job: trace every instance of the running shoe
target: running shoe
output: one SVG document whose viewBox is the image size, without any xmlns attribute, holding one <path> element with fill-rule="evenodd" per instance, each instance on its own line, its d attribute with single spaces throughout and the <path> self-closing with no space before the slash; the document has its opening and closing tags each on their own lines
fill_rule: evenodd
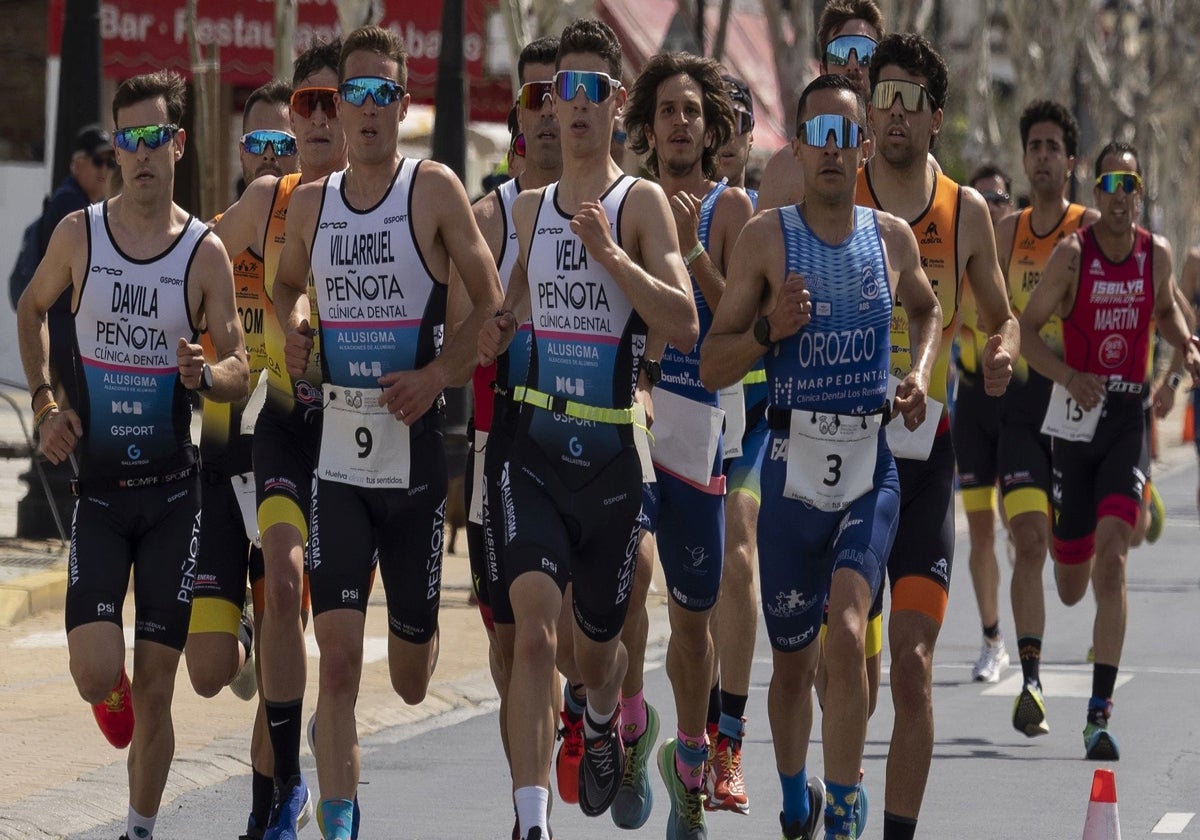
<svg viewBox="0 0 1200 840">
<path fill-rule="evenodd" d="M 868 817 L 868 801 L 867 790 L 863 784 L 864 770 L 860 767 L 859 780 L 859 786 L 858 795 L 855 806 L 855 814 L 856 838 L 861 838 L 864 833 Z"/>
<path fill-rule="evenodd" d="M 750 810 L 742 768 L 742 740 L 719 734 L 714 758 L 710 765 L 710 771 L 706 778 L 707 789 L 704 804 L 705 809 L 710 811 L 725 810 L 748 815 Z"/>
<path fill-rule="evenodd" d="M 579 789 L 580 765 L 584 751 L 583 724 L 582 715 L 575 717 L 565 709 L 559 713 L 563 724 L 557 735 L 561 741 L 556 758 L 556 779 L 560 797 L 564 803 L 575 804 L 579 803 Z"/>
<path fill-rule="evenodd" d="M 1150 520 L 1145 536 L 1146 541 L 1151 544 L 1155 543 L 1160 537 L 1164 529 L 1166 513 L 1162 498 L 1153 482 L 1149 482 L 1149 504 L 1148 504 Z"/>
<path fill-rule="evenodd" d="M 257 682 L 254 657 L 253 636 L 253 610 L 252 601 L 247 600 L 241 617 L 239 631 L 239 642 L 244 646 L 246 653 L 244 664 L 229 684 L 232 694 L 245 701 L 253 700 L 257 691 Z"/>
<path fill-rule="evenodd" d="M 1013 712 L 1013 725 L 1016 730 L 1031 738 L 1049 733 L 1049 729 L 1044 702 L 1040 685 L 1026 681 L 1020 694 L 1014 703 Z"/>
<path fill-rule="evenodd" d="M 646 729 L 636 741 L 625 744 L 625 768 L 623 777 L 610 810 L 614 824 L 623 829 L 638 829 L 645 823 L 651 812 L 653 804 L 653 795 L 647 765 L 659 732 L 659 716 L 652 705 L 645 701 L 646 717 Z"/>
<path fill-rule="evenodd" d="M 1100 761 L 1119 761 L 1119 750 L 1116 740 L 1108 730 L 1108 724 L 1111 707 L 1110 702 L 1106 707 L 1090 709 L 1087 723 L 1083 732 L 1086 759 Z"/>
<path fill-rule="evenodd" d="M 790 824 L 784 824 L 784 814 L 780 812 L 780 820 L 783 840 L 819 840 L 818 831 L 823 832 L 825 804 L 825 788 L 822 779 L 818 777 L 809 777 L 808 782 L 809 805 L 810 807 L 808 819 L 802 823 L 797 820 Z"/>
<path fill-rule="evenodd" d="M 124 668 L 122 668 L 120 679 L 108 698 L 92 707 L 94 716 L 101 731 L 112 746 L 118 749 L 123 749 L 129 745 L 132 739 L 135 724 L 130 681 Z"/>
<path fill-rule="evenodd" d="M 361 812 L 357 795 L 354 796 L 351 835 L 352 840 L 357 840 L 361 822 Z M 310 750 L 315 759 L 315 735 L 316 715 L 315 711 L 310 717 L 306 729 L 307 742 Z M 320 834 L 324 837 L 323 817 L 318 807 L 316 813 L 317 824 Z M 299 823 L 298 827 L 303 826 L 304 823 Z"/>
<path fill-rule="evenodd" d="M 680 778 L 676 766 L 676 739 L 667 739 L 659 749 L 657 758 L 659 771 L 666 787 L 671 805 L 666 831 L 666 840 L 707 840 L 707 831 L 704 814 L 704 794 L 702 788 L 693 790 L 686 787 Z"/>
<path fill-rule="evenodd" d="M 1010 663 L 1010 658 L 1002 639 L 998 639 L 996 643 L 984 637 L 980 654 L 972 670 L 972 680 L 977 682 L 992 683 L 998 682 L 1002 672 Z"/>
<path fill-rule="evenodd" d="M 584 738 L 583 753 L 579 766 L 578 779 L 578 802 L 583 813 L 588 816 L 599 816 L 609 809 L 624 777 L 625 761 L 624 750 L 619 731 L 619 716 L 615 712 L 605 731 L 595 738 Z"/>
<path fill-rule="evenodd" d="M 264 840 L 297 840 L 298 831 L 311 819 L 313 808 L 311 794 L 301 775 L 291 776 L 282 789 L 277 787 L 274 794 L 271 814 L 263 836 Z"/>
<path fill-rule="evenodd" d="M 264 829 L 258 825 L 253 815 L 249 815 L 247 826 L 245 833 L 238 838 L 238 840 L 262 840 L 264 833 Z"/>
</svg>

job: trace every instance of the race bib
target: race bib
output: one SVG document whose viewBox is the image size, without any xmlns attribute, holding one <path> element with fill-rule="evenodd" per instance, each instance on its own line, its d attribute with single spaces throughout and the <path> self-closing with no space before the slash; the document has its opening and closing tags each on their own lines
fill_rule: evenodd
<svg viewBox="0 0 1200 840">
<path fill-rule="evenodd" d="M 655 420 L 652 453 L 654 463 L 676 475 L 703 486 L 709 485 L 724 422 L 724 412 L 719 408 L 702 404 L 665 390 L 654 391 Z"/>
<path fill-rule="evenodd" d="M 642 483 L 656 483 L 656 478 L 651 455 L 646 413 L 644 404 L 635 402 L 633 406 L 634 416 L 634 427 L 633 431 L 635 446 L 639 459 L 642 475 Z"/>
<path fill-rule="evenodd" d="M 257 547 L 261 548 L 261 543 L 257 520 L 256 486 L 253 472 L 248 472 L 230 477 L 233 490 L 237 499 L 247 537 Z"/>
<path fill-rule="evenodd" d="M 409 488 L 411 470 L 409 428 L 390 414 L 386 407 L 378 405 L 379 388 L 361 389 L 324 384 L 325 409 L 317 474 L 318 478 L 369 488 Z"/>
<path fill-rule="evenodd" d="M 718 395 L 721 408 L 725 413 L 725 422 L 723 443 L 724 447 L 723 459 L 739 458 L 743 452 L 743 441 L 746 425 L 746 418 L 744 392 L 743 384 L 739 381 L 730 387 L 720 390 Z"/>
<path fill-rule="evenodd" d="M 886 427 L 887 442 L 894 457 L 923 461 L 927 460 L 931 451 L 944 404 L 926 395 L 926 419 L 914 430 L 910 431 L 905 425 L 902 416 L 897 415 Z M 893 403 L 898 386 L 902 380 L 889 374 L 887 398 L 889 406 Z"/>
<path fill-rule="evenodd" d="M 1041 430 L 1042 433 L 1067 441 L 1082 442 L 1091 442 L 1103 409 L 1103 400 L 1090 410 L 1084 410 L 1064 386 L 1054 383 Z"/>
<path fill-rule="evenodd" d="M 257 419 L 265 403 L 268 385 L 268 377 L 267 372 L 264 368 L 260 373 L 258 380 L 243 409 L 241 417 L 240 430 L 242 434 L 253 435 Z"/>
<path fill-rule="evenodd" d="M 473 445 L 475 467 L 473 472 L 471 505 L 468 516 L 470 522 L 482 525 L 484 470 L 484 462 L 488 432 L 475 429 Z"/>
<path fill-rule="evenodd" d="M 882 421 L 882 414 L 858 416 L 796 410 L 791 413 L 784 497 L 802 501 L 823 511 L 834 512 L 843 510 L 872 489 L 876 463 L 879 431 Z"/>
</svg>

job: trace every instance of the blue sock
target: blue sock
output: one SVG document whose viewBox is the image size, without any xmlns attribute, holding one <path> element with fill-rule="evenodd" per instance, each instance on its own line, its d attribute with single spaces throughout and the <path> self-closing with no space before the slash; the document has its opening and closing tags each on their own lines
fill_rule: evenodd
<svg viewBox="0 0 1200 840">
<path fill-rule="evenodd" d="M 352 832 L 353 814 L 353 801 L 346 799 L 322 799 L 319 805 L 321 813 L 321 823 L 325 840 L 350 840 Z"/>
<path fill-rule="evenodd" d="M 744 738 L 744 731 L 742 719 L 739 717 L 734 717 L 723 712 L 720 714 L 719 731 L 720 733 L 732 739 L 740 741 Z"/>
<path fill-rule="evenodd" d="M 564 683 L 564 707 L 573 718 L 581 718 L 585 710 L 585 706 L 586 700 L 581 700 L 576 697 L 572 686 L 569 681 Z M 584 688 L 581 684 L 579 688 Z"/>
<path fill-rule="evenodd" d="M 782 790 L 784 823 L 789 826 L 796 822 L 804 823 L 809 817 L 810 807 L 806 766 L 793 776 L 779 774 Z"/>
<path fill-rule="evenodd" d="M 827 840 L 831 838 L 852 840 L 856 834 L 854 815 L 859 789 L 857 784 L 850 786 L 838 784 L 825 780 L 826 796 L 825 827 Z"/>
</svg>

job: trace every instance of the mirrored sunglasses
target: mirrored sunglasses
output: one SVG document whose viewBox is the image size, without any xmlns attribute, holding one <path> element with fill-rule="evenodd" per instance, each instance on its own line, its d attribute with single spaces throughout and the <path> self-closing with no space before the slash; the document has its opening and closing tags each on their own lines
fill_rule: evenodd
<svg viewBox="0 0 1200 840">
<path fill-rule="evenodd" d="M 377 107 L 387 107 L 402 98 L 405 94 L 404 87 L 391 80 L 380 77 L 363 76 L 349 79 L 339 85 L 338 92 L 343 100 L 354 107 L 361 107 L 369 94 Z"/>
<path fill-rule="evenodd" d="M 1103 192 L 1109 194 L 1114 194 L 1123 189 L 1125 193 L 1130 194 L 1142 190 L 1142 178 L 1138 173 L 1126 171 L 1114 171 L 1102 174 L 1095 181 L 1096 186 Z"/>
<path fill-rule="evenodd" d="M 796 134 L 809 146 L 824 148 L 832 132 L 836 146 L 840 149 L 860 147 L 865 136 L 865 129 L 847 117 L 827 114 L 815 116 L 803 123 Z"/>
<path fill-rule="evenodd" d="M 753 114 L 740 108 L 733 108 L 734 118 L 734 133 L 739 136 L 747 133 L 753 129 L 755 124 Z"/>
<path fill-rule="evenodd" d="M 595 104 L 599 104 L 605 101 L 621 87 L 620 81 L 604 73 L 589 71 L 559 71 L 554 78 L 555 91 L 558 98 L 567 101 L 573 100 L 581 89 L 589 101 Z"/>
<path fill-rule="evenodd" d="M 825 47 L 825 62 L 827 66 L 844 66 L 848 64 L 852 53 L 858 64 L 863 67 L 868 67 L 877 43 L 874 39 L 864 35 L 844 35 L 832 39 Z"/>
<path fill-rule="evenodd" d="M 519 157 L 525 157 L 526 153 L 526 142 L 524 134 L 522 133 L 515 136 L 512 143 L 512 150 L 514 154 Z"/>
<path fill-rule="evenodd" d="M 539 110 L 547 98 L 553 99 L 554 89 L 554 81 L 537 81 L 527 83 L 522 86 L 518 96 L 517 103 L 520 108 L 532 110 Z"/>
<path fill-rule="evenodd" d="M 273 154 L 278 157 L 283 157 L 295 155 L 297 151 L 296 137 L 287 132 L 272 130 L 258 130 L 244 134 L 241 138 L 241 143 L 244 150 L 251 155 L 260 155 L 264 154 L 268 145 L 272 146 Z"/>
<path fill-rule="evenodd" d="M 904 80 L 879 81 L 874 88 L 871 101 L 874 107 L 883 110 L 887 110 L 891 108 L 897 96 L 901 98 L 902 104 L 905 110 L 911 112 L 925 111 L 928 105 L 929 110 L 934 110 L 936 106 L 924 85 Z"/>
<path fill-rule="evenodd" d="M 334 88 L 326 87 L 306 87 L 294 90 L 290 102 L 290 110 L 300 118 L 308 119 L 319 105 L 328 117 L 333 118 L 336 114 L 334 94 L 338 91 Z"/>
<path fill-rule="evenodd" d="M 113 142 L 116 147 L 129 152 L 136 152 L 140 141 L 144 143 L 147 149 L 152 151 L 169 142 L 180 127 L 175 124 L 159 124 L 130 127 L 113 131 Z"/>
<path fill-rule="evenodd" d="M 981 194 L 985 201 L 990 204 L 997 204 L 1006 205 L 1011 202 L 1011 197 L 1009 193 L 1005 192 L 987 191 L 983 191 Z"/>
</svg>

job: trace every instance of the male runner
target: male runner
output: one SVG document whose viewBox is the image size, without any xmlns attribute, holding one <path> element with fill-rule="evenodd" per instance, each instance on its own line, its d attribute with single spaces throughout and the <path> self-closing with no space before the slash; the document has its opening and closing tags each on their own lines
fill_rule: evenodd
<svg viewBox="0 0 1200 840">
<path fill-rule="evenodd" d="M 527 385 L 514 389 L 514 399 L 523 404 L 501 489 L 507 545 L 503 556 L 515 621 L 515 654 L 510 678 L 508 728 L 521 837 L 526 840 L 548 838 L 546 815 L 552 730 L 549 715 L 532 712 L 547 703 L 544 690 L 555 664 L 557 622 L 567 579 L 572 580 L 574 662 L 586 687 L 584 722 L 585 748 L 579 771 L 579 805 L 586 815 L 599 816 L 611 805 L 623 777 L 624 755 L 618 730 L 618 700 L 628 658 L 620 640 L 633 577 L 641 496 L 641 469 L 634 445 L 632 402 L 648 331 L 686 352 L 693 347 L 699 326 L 666 197 L 656 185 L 623 175 L 609 153 L 614 114 L 625 104 L 619 43 L 609 26 L 591 18 L 571 22 L 561 34 L 555 81 L 555 112 L 563 143 L 563 177 L 556 185 L 518 195 L 513 214 L 521 248 L 501 315 L 489 321 L 479 337 L 480 364 L 489 364 L 505 349 L 527 314 L 533 318 L 533 341 Z"/>
<path fill-rule="evenodd" d="M 319 348 L 314 348 L 313 360 L 302 376 L 291 377 L 286 368 L 283 335 L 276 312 L 275 278 L 289 205 L 297 185 L 311 183 L 346 165 L 346 140 L 334 106 L 341 42 L 318 42 L 296 58 L 289 118 L 297 143 L 300 172 L 278 178 L 267 176 L 254 180 L 214 228 L 232 254 L 254 246 L 262 249 L 264 286 L 269 308 L 263 317 L 267 363 L 266 397 L 254 427 L 253 452 L 258 524 L 264 559 L 264 599 L 259 636 L 260 693 L 266 710 L 271 751 L 262 750 L 263 763 L 255 766 L 254 784 L 256 804 L 265 792 L 274 790 L 265 836 L 268 840 L 290 840 L 311 813 L 310 795 L 300 773 L 299 756 L 307 659 L 303 634 L 308 608 L 303 562 L 308 541 L 312 474 L 315 469 L 321 417 Z M 256 821 L 246 832 L 251 838 L 262 825 Z"/>
<path fill-rule="evenodd" d="M 702 354 L 705 381 L 717 385 L 735 381 L 765 352 L 770 397 L 771 455 L 764 461 L 758 542 L 764 614 L 774 653 L 768 707 L 783 796 L 783 837 L 812 839 L 823 823 L 826 840 L 850 840 L 861 835 L 859 775 L 869 714 L 865 646 L 868 615 L 898 523 L 900 484 L 882 427 L 889 412 L 888 373 L 900 360 L 890 354 L 894 299 L 902 296 L 912 336 L 912 369 L 898 388 L 895 408 L 906 428 L 915 429 L 924 418 L 941 322 L 939 305 L 923 272 L 914 236 L 902 219 L 854 205 L 857 169 L 869 154 L 864 103 L 844 76 L 823 75 L 806 88 L 797 104 L 799 133 L 792 145 L 809 189 L 801 205 L 759 215 L 744 230 L 731 261 L 731 279 Z M 807 777 L 807 752 L 812 720 L 811 689 L 821 645 L 816 643 L 827 604 L 828 630 L 824 645 L 827 679 L 823 719 L 824 779 Z"/>
<path fill-rule="evenodd" d="M 1043 572 L 1050 541 L 1051 440 L 1041 431 L 1052 384 L 1022 358 L 1015 367 L 1014 378 L 1001 402 L 1000 441 L 997 456 L 1003 501 L 1014 549 L 1011 597 L 1017 643 L 1023 678 L 1023 689 L 1013 705 L 1013 726 L 1031 738 L 1048 732 L 1039 671 L 1045 622 Z M 1019 124 L 1025 173 L 1029 183 L 1030 207 L 1005 218 L 997 228 L 998 255 L 1014 313 L 1019 316 L 1025 309 L 1055 246 L 1082 226 L 1099 219 L 1099 212 L 1068 200 L 1067 193 L 1075 166 L 1079 132 L 1077 121 L 1066 107 L 1051 100 L 1036 100 L 1023 109 Z M 1043 341 L 1061 357 L 1062 347 L 1062 322 L 1053 314 L 1039 330 Z"/>
<path fill-rule="evenodd" d="M 354 706 L 360 683 L 367 597 L 376 553 L 387 598 L 390 673 L 394 689 L 413 706 L 424 698 L 438 653 L 437 623 L 446 501 L 446 465 L 441 433 L 441 390 L 469 379 L 475 342 L 459 338 L 443 346 L 446 287 L 451 259 L 459 267 L 473 307 L 461 330 L 471 337 L 502 299 L 495 266 L 471 214 L 465 190 L 453 172 L 441 164 L 402 157 L 398 144 L 399 126 L 408 112 L 406 54 L 402 40 L 387 29 L 366 25 L 347 35 L 342 45 L 336 106 L 347 140 L 348 168 L 297 189 L 289 210 L 276 282 L 276 314 L 287 336 L 285 350 L 289 375 L 302 376 L 311 362 L 314 343 L 309 325 L 309 275 L 315 285 L 320 326 L 325 408 L 312 496 L 309 572 L 316 637 L 322 653 L 314 739 L 321 792 L 320 819 L 327 840 L 350 839 L 359 761 Z"/>
<path fill-rule="evenodd" d="M 643 531 L 640 551 L 648 551 L 653 540 L 665 572 L 671 632 L 665 665 L 672 685 L 678 722 L 676 737 L 663 742 L 657 762 L 671 801 L 668 837 L 706 838 L 702 792 L 708 755 L 705 730 L 707 702 L 715 656 L 708 625 L 719 591 L 724 541 L 723 411 L 699 377 L 699 348 L 686 353 L 651 336 L 643 368 L 653 385 L 654 417 L 652 455 L 656 480 L 643 486 L 641 523 Z M 648 62 L 631 89 L 624 116 L 634 154 L 648 154 L 646 166 L 670 199 L 681 251 L 690 272 L 702 341 L 725 288 L 725 274 L 734 242 L 754 211 L 746 193 L 717 181 L 717 154 L 735 128 L 732 104 L 718 62 L 684 53 L 660 53 Z M 626 750 L 626 773 L 611 814 L 620 828 L 639 828 L 648 818 L 653 800 L 645 766 L 659 729 L 657 711 L 644 701 L 640 683 L 632 694 L 627 678 L 621 702 L 622 737 Z M 631 644 L 646 644 L 644 635 Z"/>
<path fill-rule="evenodd" d="M 248 373 L 229 260 L 219 240 L 200 222 L 172 201 L 176 163 L 184 154 L 186 135 L 180 127 L 188 87 L 182 78 L 166 70 L 122 82 L 113 99 L 114 148 L 125 181 L 121 196 L 68 215 L 53 233 L 48 250 L 18 306 L 21 355 L 31 390 L 41 451 L 55 464 L 79 457 L 66 606 L 67 637 L 73 680 L 110 742 L 120 749 L 132 743 L 128 764 L 129 800 L 126 839 L 151 838 L 174 750 L 171 704 L 179 658 L 186 639 L 196 577 L 197 543 L 201 522 L 198 459 L 190 438 L 191 390 L 220 401 L 242 400 L 248 391 Z M 67 410 L 59 411 L 49 381 L 46 312 L 66 289 L 72 289 L 80 378 Z M 136 611 L 133 683 L 126 677 L 122 609 L 132 570 Z M 207 363 L 197 337 L 207 328 L 217 359 Z"/>
<path fill-rule="evenodd" d="M 1193 329 L 1200 318 L 1200 246 L 1189 249 L 1185 259 L 1178 285 L 1180 291 L 1191 308 Z M 1189 395 L 1192 405 L 1192 433 L 1198 456 L 1200 458 L 1200 436 L 1196 435 L 1197 427 L 1200 427 L 1200 410 L 1200 390 L 1194 388 Z M 1172 393 L 1171 401 L 1173 405 L 1173 394 L 1181 383 L 1182 379 L 1168 374 L 1166 385 Z M 1200 483 L 1198 483 L 1197 494 L 1197 508 L 1200 513 Z M 1160 417 L 1164 415 L 1171 409 L 1168 405 Z"/>
<path fill-rule="evenodd" d="M 957 325 L 962 279 L 967 276 L 979 308 L 979 326 L 989 334 L 980 362 L 985 394 L 1002 395 L 1011 374 L 1011 364 L 1019 352 L 1019 333 L 1009 307 L 996 257 L 993 230 L 985 202 L 973 189 L 961 188 L 930 165 L 930 152 L 943 120 L 949 73 L 943 60 L 922 37 L 908 34 L 886 36 L 876 47 L 870 66 L 872 102 L 869 112 L 877 153 L 859 174 L 858 202 L 886 210 L 909 221 L 916 234 L 924 268 L 941 303 L 943 335 L 928 395 L 944 405 L 952 336 Z M 933 750 L 932 658 L 946 608 L 954 546 L 953 482 L 954 462 L 948 416 L 944 410 L 927 421 L 935 426 L 931 449 L 901 449 L 913 457 L 897 457 L 901 489 L 900 525 L 887 567 L 892 596 L 888 633 L 891 655 L 890 678 L 895 716 L 888 762 L 883 837 L 887 840 L 910 840 L 914 835 Z M 893 329 L 893 372 L 899 377 L 908 337 L 902 300 Z M 881 597 L 871 609 L 876 616 L 882 611 Z M 900 435 L 890 434 L 894 449 L 900 446 Z"/>
<path fill-rule="evenodd" d="M 1087 759 L 1111 761 L 1119 759 L 1118 743 L 1108 728 L 1127 620 L 1125 569 L 1131 537 L 1140 512 L 1149 461 L 1143 401 L 1146 393 L 1151 320 L 1181 356 L 1194 385 L 1200 381 L 1200 355 L 1172 290 L 1171 250 L 1166 240 L 1137 225 L 1143 187 L 1136 148 L 1116 141 L 1107 144 L 1096 157 L 1094 197 L 1101 218 L 1062 241 L 1054 250 L 1020 320 L 1028 364 L 1054 383 L 1047 408 L 1045 429 L 1055 437 L 1052 452 L 1052 491 L 1055 570 L 1060 598 L 1069 606 L 1084 598 L 1090 583 L 1095 596 L 1093 685 L 1083 735 Z M 1058 357 L 1038 332 L 1054 313 L 1062 318 L 1063 358 Z"/>
</svg>

